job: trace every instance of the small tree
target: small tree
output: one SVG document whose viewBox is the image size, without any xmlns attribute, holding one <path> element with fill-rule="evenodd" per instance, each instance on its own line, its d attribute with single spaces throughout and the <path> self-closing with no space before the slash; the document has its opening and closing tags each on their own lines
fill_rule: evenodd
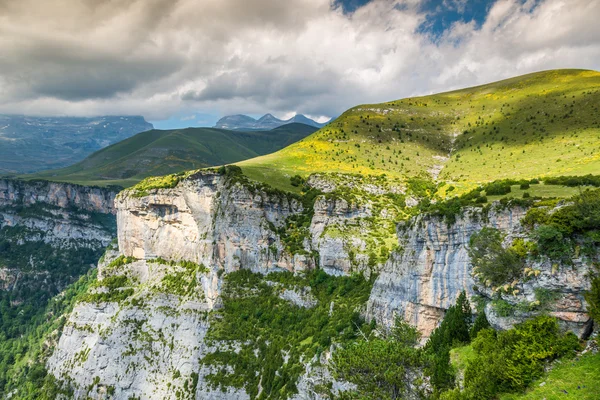
<svg viewBox="0 0 600 400">
<path fill-rule="evenodd" d="M 511 249 L 504 249 L 502 245 L 503 235 L 498 229 L 485 227 L 478 232 L 473 234 L 470 239 L 469 256 L 476 270 L 480 275 L 480 280 L 485 283 L 489 283 L 494 286 L 498 286 L 518 278 L 522 272 L 524 265 L 524 259 Z"/>
<path fill-rule="evenodd" d="M 433 331 L 425 347 L 429 362 L 427 370 L 428 374 L 431 378 L 431 382 L 436 391 L 440 392 L 454 387 L 454 372 L 450 363 L 450 349 L 454 346 L 468 343 L 470 340 L 470 331 L 472 315 L 470 304 L 464 291 L 462 291 L 457 299 L 456 303 L 448 309 L 440 326 Z"/>
<path fill-rule="evenodd" d="M 421 367 L 423 363 L 421 351 L 415 346 L 420 336 L 416 328 L 398 318 L 393 329 L 387 337 L 359 341 L 334 353 L 332 365 L 335 377 L 356 384 L 358 390 L 348 395 L 352 398 L 401 399 L 408 386 L 410 370 Z"/>
</svg>

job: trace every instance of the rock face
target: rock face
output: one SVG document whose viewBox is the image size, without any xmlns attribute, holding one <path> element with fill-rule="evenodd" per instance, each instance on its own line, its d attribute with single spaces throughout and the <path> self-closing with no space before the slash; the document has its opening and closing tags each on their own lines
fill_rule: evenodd
<svg viewBox="0 0 600 400">
<path fill-rule="evenodd" d="M 190 398 L 215 399 L 236 398 L 245 399 L 244 393 L 233 390 L 228 394 L 210 389 L 197 377 L 207 373 L 198 362 L 211 347 L 204 341 L 208 328 L 207 314 L 212 308 L 206 298 L 202 285 L 196 286 L 193 295 L 185 298 L 166 293 L 160 284 L 166 274 L 173 274 L 178 269 L 171 266 L 143 261 L 137 261 L 127 265 L 127 276 L 136 281 L 136 293 L 126 302 L 83 302 L 78 304 L 70 316 L 58 346 L 48 363 L 49 371 L 73 388 L 73 398 L 107 398 L 126 399 L 136 396 L 147 399 L 154 398 Z M 105 261 L 100 267 L 106 275 L 111 273 L 105 269 L 117 254 L 107 254 Z M 210 278 L 202 276 L 202 284 L 206 284 Z"/>
<path fill-rule="evenodd" d="M 110 242 L 116 233 L 114 201 L 115 192 L 107 189 L 93 188 L 76 185 L 43 181 L 26 181 L 6 179 L 0 179 L 0 266 L 2 270 L 0 277 L 0 284 L 3 288 L 12 290 L 36 282 L 35 286 L 57 286 L 52 289 L 48 288 L 53 293 L 97 261 L 97 257 Z M 69 271 L 73 271 L 73 276 L 69 277 Z"/>
<path fill-rule="evenodd" d="M 51 374 L 74 392 L 74 398 L 149 398 L 245 399 L 250 397 L 243 388 L 221 391 L 214 388 L 207 377 L 213 371 L 200 361 L 206 354 L 231 349 L 232 344 L 215 341 L 208 337 L 211 311 L 221 307 L 220 295 L 224 276 L 241 268 L 261 273 L 284 270 L 298 272 L 318 266 L 330 274 L 347 275 L 367 260 L 356 260 L 348 249 L 348 242 L 356 241 L 355 248 L 366 246 L 364 238 L 349 238 L 327 232 L 333 227 L 339 231 L 356 220 L 373 218 L 374 209 L 368 202 L 359 204 L 330 196 L 318 196 L 309 215 L 302 203 L 294 198 L 237 182 L 215 172 L 201 172 L 184 179 L 173 189 L 152 189 L 140 194 L 132 189 L 117 195 L 116 202 L 119 251 L 109 251 L 99 269 L 100 286 L 74 308 L 57 348 L 46 366 Z M 390 327 L 396 315 L 401 315 L 428 336 L 463 289 L 470 296 L 496 297 L 490 288 L 476 288 L 467 248 L 470 236 L 485 226 L 495 227 L 505 234 L 507 243 L 527 234 L 520 221 L 526 210 L 518 207 L 506 208 L 494 205 L 486 214 L 479 209 L 468 209 L 451 224 L 437 216 L 421 215 L 397 226 L 398 248 L 392 252 L 376 279 L 367 305 L 366 316 Z M 589 324 L 582 293 L 589 286 L 585 278 L 586 264 L 577 260 L 572 267 L 555 267 L 540 261 L 533 264 L 540 274 L 520 285 L 518 294 L 501 296 L 509 305 L 535 301 L 536 289 L 543 288 L 559 295 L 544 308 L 508 318 L 500 316 L 491 304 L 486 311 L 492 325 L 504 329 L 538 312 L 549 312 L 557 316 L 565 327 L 583 335 Z M 330 380 L 327 370 L 308 363 L 298 382 L 296 399 L 319 399 L 313 384 Z M 289 255 L 285 234 L 286 220 L 304 215 L 311 218 L 301 250 Z M 317 303 L 308 288 L 282 289 L 278 297 L 299 307 L 310 308 Z M 113 276 L 126 277 L 128 284 L 117 290 L 130 291 L 124 300 L 101 284 Z M 186 292 L 179 293 L 165 283 L 170 279 L 185 279 Z M 207 268 L 186 272 L 176 263 L 183 260 Z M 133 262 L 118 263 L 124 257 Z"/>
<path fill-rule="evenodd" d="M 280 227 L 288 216 L 301 212 L 302 206 L 296 201 L 262 192 L 252 192 L 242 184 L 228 185 L 224 177 L 215 173 L 203 173 L 184 181 L 172 190 L 159 190 L 145 197 L 133 197 L 125 192 L 116 199 L 119 247 L 124 255 L 143 259 L 159 257 L 172 260 L 184 259 L 206 265 L 215 270 L 234 271 L 243 268 L 263 273 L 275 270 L 299 271 L 313 266 L 312 260 L 302 255 L 290 256 L 284 252 L 282 241 L 273 229 Z"/>
<path fill-rule="evenodd" d="M 471 235 L 485 227 L 493 227 L 505 234 L 505 243 L 511 243 L 513 239 L 526 237 L 526 233 L 520 222 L 526 211 L 520 207 L 506 208 L 496 205 L 485 215 L 478 209 L 468 209 L 450 225 L 440 217 L 423 215 L 398 226 L 400 251 L 394 252 L 376 280 L 368 304 L 367 317 L 389 326 L 397 314 L 416 326 L 426 338 L 443 318 L 446 309 L 454 303 L 461 291 L 465 291 L 469 297 L 476 295 L 482 296 L 490 300 L 496 297 L 491 289 L 486 288 L 473 278 L 471 261 L 468 254 L 468 246 Z M 501 317 L 490 302 L 484 310 L 492 326 L 498 329 L 509 329 L 515 324 L 543 311 L 556 316 L 564 327 L 583 337 L 591 328 L 591 320 L 585 311 L 586 305 L 582 295 L 590 286 L 587 278 L 588 266 L 580 260 L 576 260 L 573 266 L 562 265 L 553 269 L 550 262 L 528 261 L 529 266 L 540 271 L 539 275 L 518 286 L 519 293 L 512 295 L 502 294 L 500 298 L 516 308 L 520 304 L 529 304 L 536 301 L 536 290 L 547 290 L 557 299 L 542 310 L 521 313 L 517 312 L 510 316 Z"/>
</svg>

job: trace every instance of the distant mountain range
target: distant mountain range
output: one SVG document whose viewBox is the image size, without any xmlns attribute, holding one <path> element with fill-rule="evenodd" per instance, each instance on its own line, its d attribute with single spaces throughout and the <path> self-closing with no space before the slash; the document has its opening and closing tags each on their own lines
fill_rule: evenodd
<svg viewBox="0 0 600 400">
<path fill-rule="evenodd" d="M 153 125 L 147 122 L 140 116 L 103 116 L 91 118 L 71 117 L 36 117 L 17 115 L 0 115 L 0 174 L 30 173 L 47 169 L 64 167 L 80 161 L 93 152 L 117 142 L 128 138 L 140 132 L 153 129 Z"/>
<path fill-rule="evenodd" d="M 271 130 L 257 131 L 236 131 L 211 128 L 193 128 L 169 130 L 152 130 L 141 133 L 93 153 L 82 161 L 69 167 L 21 176 L 25 179 L 42 179 L 100 186 L 116 185 L 124 187 L 132 185 L 149 176 L 154 176 L 232 163 L 277 151 L 314 133 L 318 128 L 304 124 L 292 123 Z"/>
<path fill-rule="evenodd" d="M 282 120 L 275 117 L 271 114 L 266 114 L 257 120 L 246 115 L 237 114 L 223 117 L 216 123 L 215 128 L 233 130 L 267 130 L 276 128 L 280 126 L 292 123 L 299 123 L 319 128 L 324 126 L 331 121 L 324 123 L 319 123 L 301 114 L 298 114 L 287 120 Z"/>
</svg>

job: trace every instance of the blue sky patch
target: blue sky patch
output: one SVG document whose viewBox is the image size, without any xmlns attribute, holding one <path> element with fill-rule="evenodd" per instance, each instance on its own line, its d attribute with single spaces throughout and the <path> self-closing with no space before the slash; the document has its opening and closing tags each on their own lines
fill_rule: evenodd
<svg viewBox="0 0 600 400">
<path fill-rule="evenodd" d="M 426 15 L 426 19 L 419 29 L 419 33 L 423 33 L 431 35 L 434 39 L 438 38 L 456 22 L 461 22 L 468 23 L 474 21 L 476 29 L 479 29 L 484 22 L 491 7 L 495 1 L 493 0 L 425 0 L 421 5 L 420 10 Z"/>
</svg>

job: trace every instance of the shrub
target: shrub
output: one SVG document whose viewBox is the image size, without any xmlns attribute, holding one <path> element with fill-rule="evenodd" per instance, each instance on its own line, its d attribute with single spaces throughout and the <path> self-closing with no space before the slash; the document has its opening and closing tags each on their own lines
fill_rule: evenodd
<svg viewBox="0 0 600 400">
<path fill-rule="evenodd" d="M 437 184 L 428 178 L 411 177 L 407 181 L 407 185 L 410 190 L 413 194 L 419 198 L 428 198 L 433 196 L 437 190 Z"/>
<path fill-rule="evenodd" d="M 498 332 L 488 329 L 481 330 L 472 344 L 476 357 L 469 362 L 465 371 L 464 398 L 481 399 L 494 399 L 499 392 L 521 391 L 542 374 L 545 362 L 564 355 L 572 354 L 579 346 L 578 340 L 572 333 L 560 334 L 557 319 L 547 316 L 541 316 L 518 325 L 514 328 L 503 332 Z"/>
<path fill-rule="evenodd" d="M 476 273 L 480 275 L 480 280 L 485 283 L 488 283 L 494 286 L 498 286 L 518 278 L 521 274 L 524 266 L 524 260 L 513 248 L 504 249 L 502 245 L 503 236 L 500 231 L 494 228 L 485 227 L 479 232 L 472 235 L 470 239 L 470 246 L 468 252 L 475 269 Z"/>
<path fill-rule="evenodd" d="M 333 356 L 334 375 L 339 379 L 345 380 L 355 384 L 357 388 L 350 398 L 372 398 L 389 399 L 398 398 L 405 392 L 409 382 L 409 371 L 419 367 L 423 364 L 422 353 L 415 347 L 419 335 L 415 328 L 397 318 L 394 331 L 401 332 L 399 338 L 393 334 L 387 338 L 376 338 L 369 341 L 362 340 L 335 352 Z"/>
<path fill-rule="evenodd" d="M 530 183 L 524 183 L 520 184 L 520 190 L 525 190 L 530 189 Z"/>
<path fill-rule="evenodd" d="M 600 175 L 593 175 L 589 174 L 584 176 L 569 176 L 549 177 L 543 179 L 544 183 L 550 185 L 559 185 L 572 187 L 583 186 L 589 186 L 600 187 Z"/>
<path fill-rule="evenodd" d="M 510 193 L 511 193 L 511 186 L 510 184 L 501 181 L 497 182 L 493 182 L 485 186 L 484 189 L 485 191 L 487 196 L 494 195 L 504 195 Z"/>
<path fill-rule="evenodd" d="M 534 235 L 537 245 L 537 249 L 539 253 L 545 255 L 553 260 L 560 260 L 567 261 L 571 253 L 571 247 L 569 238 L 565 237 L 559 228 L 554 225 L 542 225 L 534 231 Z"/>
<path fill-rule="evenodd" d="M 305 184 L 306 180 L 302 177 L 299 175 L 294 175 L 294 176 L 290 178 L 291 185 L 295 187 L 303 186 Z"/>
<path fill-rule="evenodd" d="M 521 223 L 525 226 L 532 228 L 536 225 L 545 224 L 549 219 L 548 211 L 544 208 L 535 207 L 528 210 L 525 216 L 522 218 Z"/>
<path fill-rule="evenodd" d="M 585 298 L 588 303 L 588 312 L 591 317 L 598 323 L 600 322 L 600 271 L 597 270 L 595 274 L 592 275 L 591 280 L 591 287 L 589 291 L 585 294 Z"/>
<path fill-rule="evenodd" d="M 470 337 L 469 333 L 471 326 L 471 321 L 472 317 L 470 304 L 463 290 L 459 296 L 455 305 L 451 306 L 447 311 L 439 327 L 433 331 L 425 346 L 425 350 L 428 356 L 428 361 L 427 372 L 430 377 L 432 386 L 438 392 L 452 388 L 454 385 L 454 373 L 451 367 L 449 352 L 451 347 L 464 344 L 470 342 Z"/>
</svg>

